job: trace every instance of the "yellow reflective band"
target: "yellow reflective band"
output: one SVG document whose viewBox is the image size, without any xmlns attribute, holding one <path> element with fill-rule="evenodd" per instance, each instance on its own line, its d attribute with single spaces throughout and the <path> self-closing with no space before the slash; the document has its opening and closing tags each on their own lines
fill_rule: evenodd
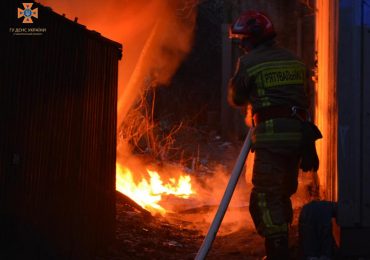
<svg viewBox="0 0 370 260">
<path fill-rule="evenodd" d="M 262 100 L 262 106 L 265 107 L 269 107 L 271 105 L 270 100 L 270 98 L 265 96 L 266 97 L 262 97 L 261 102 Z"/>
<path fill-rule="evenodd" d="M 262 75 L 260 74 L 256 76 L 255 81 L 256 85 L 259 86 L 263 84 L 263 82 Z"/>
<path fill-rule="evenodd" d="M 256 87 L 257 85 L 257 90 L 263 88 L 272 88 L 280 86 L 295 85 L 306 85 L 306 70 L 304 64 L 298 61 L 293 60 L 287 61 L 281 61 L 265 62 L 247 69 L 247 74 L 251 77 L 255 76 Z M 261 104 L 265 107 L 268 104 Z M 260 92 L 257 92 L 260 97 Z"/>
<path fill-rule="evenodd" d="M 262 107 L 268 107 L 272 104 L 268 101 L 266 101 L 262 103 Z"/>
<path fill-rule="evenodd" d="M 304 84 L 305 82 L 305 71 L 302 67 L 294 66 L 289 66 L 291 67 L 283 66 L 285 67 L 277 68 L 273 68 L 265 69 L 262 73 L 262 77 L 264 82 L 263 87 L 268 88 L 284 85 L 295 85 Z"/>
<path fill-rule="evenodd" d="M 273 128 L 273 121 L 271 118 L 269 121 L 268 119 L 265 123 L 266 131 L 266 133 L 271 134 L 273 134 L 274 133 Z"/>
<path fill-rule="evenodd" d="M 282 61 L 279 61 L 265 62 L 252 67 L 246 70 L 249 75 L 254 75 L 261 71 L 266 69 L 271 68 L 290 66 L 294 66 L 301 67 L 303 70 L 305 67 L 304 63 L 301 62 L 296 60 L 286 60 Z"/>
<path fill-rule="evenodd" d="M 257 88 L 257 93 L 259 97 L 266 95 L 265 94 L 265 90 L 262 88 Z"/>
<path fill-rule="evenodd" d="M 263 193 L 258 193 L 258 205 L 261 211 L 262 215 L 262 220 L 264 227 L 259 226 L 259 231 L 266 236 L 267 236 L 280 233 L 284 233 L 288 232 L 288 227 L 287 223 L 284 223 L 280 225 L 275 225 L 272 220 L 270 212 L 267 206 L 266 195 Z"/>
</svg>

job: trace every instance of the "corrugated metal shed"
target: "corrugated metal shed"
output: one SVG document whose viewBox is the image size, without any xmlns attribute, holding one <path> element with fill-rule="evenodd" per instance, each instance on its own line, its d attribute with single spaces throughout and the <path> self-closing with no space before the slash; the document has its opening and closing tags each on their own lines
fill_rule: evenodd
<svg viewBox="0 0 370 260">
<path fill-rule="evenodd" d="M 1 245 L 22 256 L 46 258 L 58 257 L 80 259 L 95 253 L 113 240 L 115 231 L 115 172 L 116 150 L 116 116 L 118 61 L 121 57 L 121 45 L 105 38 L 99 34 L 67 19 L 38 4 L 33 5 L 39 8 L 39 18 L 32 24 L 23 24 L 16 17 L 17 8 L 23 6 L 15 1 L 7 1 L 5 5 L 5 18 L 9 27 L 1 31 L 1 45 L 0 104 L 1 108 L 0 149 L 0 211 Z M 14 36 L 8 32 L 11 27 L 32 27 L 47 28 L 47 32 L 40 36 Z"/>
</svg>

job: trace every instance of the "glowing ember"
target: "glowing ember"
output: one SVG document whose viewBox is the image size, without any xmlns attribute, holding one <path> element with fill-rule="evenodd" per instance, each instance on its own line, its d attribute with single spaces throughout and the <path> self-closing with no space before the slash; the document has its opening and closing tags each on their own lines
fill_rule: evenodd
<svg viewBox="0 0 370 260">
<path fill-rule="evenodd" d="M 192 190 L 191 177 L 187 175 L 181 176 L 177 180 L 174 178 L 169 179 L 169 182 L 164 184 L 159 174 L 154 171 L 147 170 L 148 178 L 143 178 L 137 183 L 134 181 L 133 174 L 128 168 L 124 167 L 117 163 L 116 166 L 116 189 L 132 199 L 142 207 L 152 212 L 156 212 L 164 214 L 168 211 L 159 205 L 163 195 L 172 195 L 186 199 L 196 192 Z"/>
</svg>

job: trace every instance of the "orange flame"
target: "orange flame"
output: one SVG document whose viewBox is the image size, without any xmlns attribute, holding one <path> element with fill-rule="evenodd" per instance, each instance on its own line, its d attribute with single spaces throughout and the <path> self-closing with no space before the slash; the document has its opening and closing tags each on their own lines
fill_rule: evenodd
<svg viewBox="0 0 370 260">
<path fill-rule="evenodd" d="M 127 113 L 131 108 L 137 98 L 148 86 L 148 82 L 154 81 L 159 85 L 168 85 L 173 75 L 191 48 L 193 37 L 193 30 L 195 26 L 195 19 L 196 11 L 189 7 L 186 1 L 178 0 L 145 0 L 129 1 L 109 0 L 105 1 L 93 0 L 88 1 L 70 0 L 57 1 L 47 0 L 39 0 L 42 4 L 50 6 L 60 13 L 64 13 L 70 18 L 78 17 L 80 21 L 90 29 L 97 30 L 105 36 L 123 44 L 123 58 L 119 65 L 117 119 L 117 127 L 119 128 L 124 120 Z M 177 180 L 172 178 L 165 185 L 157 172 L 147 171 L 148 177 L 136 183 L 134 179 L 134 174 L 127 168 L 120 166 L 117 162 L 116 179 L 116 189 L 134 200 L 143 207 L 163 214 L 167 211 L 159 204 L 163 195 L 172 195 L 184 198 L 194 193 L 191 188 L 190 176 L 182 176 Z M 121 159 L 128 148 L 127 143 L 118 140 L 117 159 Z M 136 171 L 138 167 L 129 167 Z"/>
<path fill-rule="evenodd" d="M 320 167 L 318 171 L 320 186 L 321 196 L 326 199 L 331 200 L 337 200 L 337 185 L 336 181 L 337 175 L 337 130 L 338 120 L 337 116 L 338 112 L 336 90 L 337 41 L 337 34 L 336 29 L 338 25 L 337 17 L 338 1 L 328 1 L 320 0 L 316 2 L 317 11 L 316 16 L 316 43 L 317 63 L 318 67 L 317 74 L 315 116 L 315 121 L 322 133 L 323 138 L 317 141 L 317 149 L 320 160 Z"/>
<path fill-rule="evenodd" d="M 168 183 L 164 184 L 160 176 L 156 171 L 152 171 L 147 169 L 148 179 L 144 177 L 138 182 L 135 182 L 132 171 L 128 168 L 124 167 L 117 163 L 116 166 L 116 189 L 132 199 L 142 207 L 154 213 L 164 214 L 168 211 L 159 204 L 162 199 L 162 196 L 167 195 L 173 195 L 182 198 L 187 199 L 196 192 L 192 189 L 191 178 L 189 175 L 181 175 L 178 179 L 174 178 L 170 178 Z"/>
</svg>

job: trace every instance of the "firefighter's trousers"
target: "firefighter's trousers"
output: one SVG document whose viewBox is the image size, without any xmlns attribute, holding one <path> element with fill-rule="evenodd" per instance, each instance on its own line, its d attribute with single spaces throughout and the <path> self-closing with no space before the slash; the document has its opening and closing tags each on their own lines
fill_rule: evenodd
<svg viewBox="0 0 370 260">
<path fill-rule="evenodd" d="M 259 234 L 266 238 L 278 236 L 284 236 L 288 235 L 288 225 L 291 223 L 293 214 L 290 196 L 296 192 L 298 184 L 298 175 L 300 155 L 298 149 L 286 147 L 287 148 L 278 148 L 271 147 L 267 148 L 259 148 L 255 149 L 255 158 L 254 162 L 252 182 L 254 186 L 251 193 L 250 200 L 250 212 L 257 230 Z"/>
</svg>

